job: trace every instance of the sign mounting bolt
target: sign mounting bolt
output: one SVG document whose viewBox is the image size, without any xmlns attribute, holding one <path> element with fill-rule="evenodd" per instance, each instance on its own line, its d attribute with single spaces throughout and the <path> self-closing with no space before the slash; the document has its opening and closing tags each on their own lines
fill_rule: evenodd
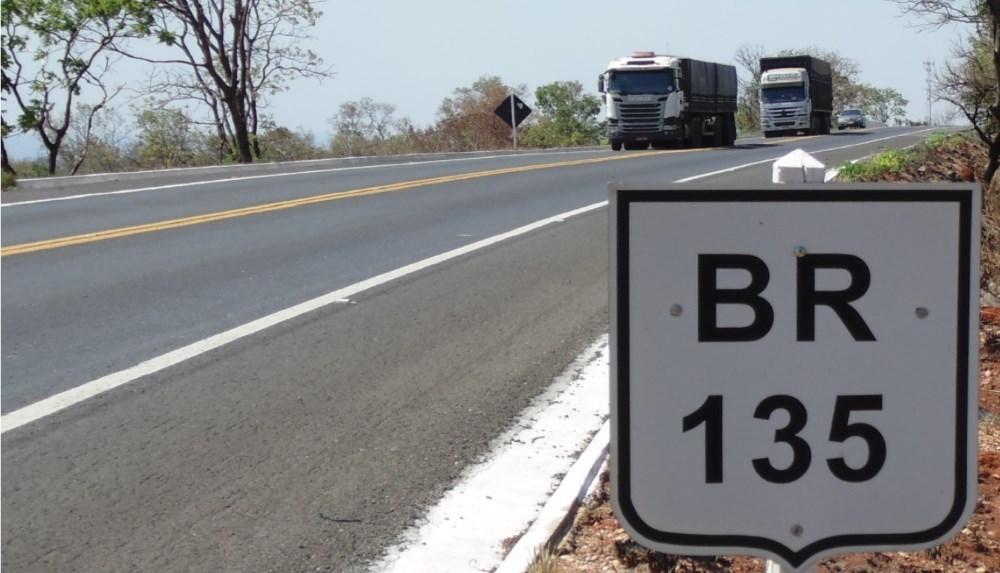
<svg viewBox="0 0 1000 573">
<path fill-rule="evenodd" d="M 803 246 L 796 246 L 793 250 L 793 254 L 797 257 L 799 258 L 804 257 L 807 253 L 807 249 Z"/>
<path fill-rule="evenodd" d="M 796 525 L 793 525 L 790 531 L 793 536 L 797 537 L 801 537 L 804 532 L 804 530 L 802 526 L 798 524 L 794 524 Z"/>
<path fill-rule="evenodd" d="M 674 304 L 670 306 L 669 312 L 671 316 L 676 317 L 680 316 L 683 312 L 683 307 L 679 304 Z"/>
<path fill-rule="evenodd" d="M 929 314 L 929 310 L 925 307 L 916 307 L 915 312 L 917 318 L 922 319 L 926 318 Z"/>
</svg>

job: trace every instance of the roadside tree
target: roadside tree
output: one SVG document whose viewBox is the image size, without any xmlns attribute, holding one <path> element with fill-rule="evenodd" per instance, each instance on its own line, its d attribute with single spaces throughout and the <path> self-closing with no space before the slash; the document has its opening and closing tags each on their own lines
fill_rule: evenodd
<svg viewBox="0 0 1000 573">
<path fill-rule="evenodd" d="M 147 3 L 137 0 L 5 0 L 0 6 L 3 23 L 2 54 L 2 88 L 5 103 L 13 101 L 19 114 L 16 123 L 3 122 L 3 136 L 20 132 L 37 134 L 47 152 L 47 168 L 50 175 L 55 173 L 60 150 L 74 119 L 87 123 L 122 90 L 121 86 L 110 86 L 105 78 L 113 62 L 109 47 L 115 43 L 148 33 L 151 17 Z M 83 111 L 83 118 L 74 118 L 75 104 L 85 91 L 91 102 Z M 4 149 L 2 166 L 5 171 L 13 172 Z"/>
<path fill-rule="evenodd" d="M 384 153 L 387 142 L 401 132 L 402 127 L 409 126 L 409 122 L 402 122 L 395 117 L 395 106 L 388 103 L 375 101 L 366 97 L 359 100 L 342 103 L 337 114 L 328 121 L 335 132 L 330 144 L 331 152 L 337 156 L 346 156 L 369 155 Z"/>
<path fill-rule="evenodd" d="M 209 164 L 215 162 L 208 144 L 209 135 L 200 131 L 197 125 L 180 109 L 166 109 L 146 109 L 136 114 L 136 141 L 131 153 L 137 163 L 146 169 L 156 169 L 193 166 Z"/>
<path fill-rule="evenodd" d="M 868 116 L 888 126 L 892 121 L 902 122 L 906 115 L 906 107 L 909 102 L 900 92 L 892 88 L 879 88 L 864 84 L 859 87 L 858 106 Z"/>
<path fill-rule="evenodd" d="M 204 106 L 210 115 L 222 150 L 233 155 L 238 162 L 247 163 L 262 156 L 257 134 L 264 120 L 264 97 L 286 89 L 290 81 L 297 78 L 328 78 L 334 75 L 318 55 L 302 46 L 321 15 L 313 0 L 156 0 L 150 3 L 155 15 L 154 30 L 160 42 L 176 48 L 177 54 L 174 58 L 155 59 L 115 46 L 119 51 L 138 60 L 174 66 L 151 79 L 150 91 L 164 102 L 195 102 Z"/>
<path fill-rule="evenodd" d="M 988 162 L 982 177 L 989 184 L 1000 166 L 1000 0 L 968 0 L 964 2 L 949 0 L 893 0 L 903 12 L 923 18 L 928 28 L 939 28 L 947 24 L 963 24 L 973 27 L 968 38 L 954 48 L 952 62 L 948 62 L 937 78 L 937 98 L 956 106 L 970 123 L 977 136 L 988 149 Z"/>
<path fill-rule="evenodd" d="M 445 149 L 460 151 L 468 151 L 506 148 L 511 145 L 511 130 L 494 112 L 495 107 L 513 92 L 523 99 L 527 90 L 526 86 L 522 85 L 516 87 L 506 86 L 498 76 L 481 76 L 471 86 L 456 88 L 452 96 L 444 99 L 439 108 L 439 119 L 435 129 L 437 138 Z"/>
<path fill-rule="evenodd" d="M 67 171 L 71 174 L 126 171 L 137 166 L 125 155 L 133 126 L 113 107 L 107 106 L 97 111 L 92 110 L 90 104 L 78 104 L 75 113 L 78 117 L 87 117 L 89 121 L 76 123 L 66 136 L 60 155 L 61 170 Z"/>
<path fill-rule="evenodd" d="M 593 95 L 583 93 L 583 87 L 578 81 L 552 82 L 535 90 L 536 103 L 540 117 L 536 122 L 525 129 L 522 141 L 529 147 L 549 147 L 591 145 L 600 143 L 602 138 L 601 125 L 596 121 L 601 108 L 601 100 Z"/>
<path fill-rule="evenodd" d="M 292 130 L 285 127 L 274 125 L 268 122 L 259 136 L 259 141 L 262 152 L 261 159 L 265 161 L 289 161 L 321 158 L 323 151 L 315 145 L 315 138 L 311 132 L 302 130 Z"/>
<path fill-rule="evenodd" d="M 737 126 L 741 132 L 752 132 L 760 130 L 760 59 L 766 55 L 765 48 L 761 45 L 744 45 L 737 49 L 735 57 L 737 65 L 741 72 L 738 77 L 738 100 L 736 116 Z"/>
</svg>

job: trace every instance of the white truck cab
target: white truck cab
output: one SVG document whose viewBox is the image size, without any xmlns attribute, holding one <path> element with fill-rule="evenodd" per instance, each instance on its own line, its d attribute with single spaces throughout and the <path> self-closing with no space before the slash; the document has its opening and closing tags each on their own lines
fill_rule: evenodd
<svg viewBox="0 0 1000 573">
<path fill-rule="evenodd" d="M 760 84 L 761 104 L 765 113 L 761 116 L 762 129 L 765 133 L 777 130 L 811 130 L 812 112 L 809 91 L 809 77 L 806 70 L 799 68 L 783 68 L 762 72 Z"/>
<path fill-rule="evenodd" d="M 677 121 L 680 114 L 682 93 L 679 88 L 680 67 L 679 58 L 667 55 L 657 55 L 652 52 L 633 52 L 631 56 L 612 59 L 600 79 L 604 94 L 609 138 L 613 149 L 618 150 L 624 145 L 626 149 L 639 148 L 677 138 L 677 131 L 683 129 Z"/>
</svg>

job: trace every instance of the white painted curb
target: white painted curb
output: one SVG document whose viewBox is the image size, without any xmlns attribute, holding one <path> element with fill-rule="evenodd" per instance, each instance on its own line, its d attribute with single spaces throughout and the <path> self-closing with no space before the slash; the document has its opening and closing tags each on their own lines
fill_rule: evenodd
<svg viewBox="0 0 1000 573">
<path fill-rule="evenodd" d="M 540 548 L 550 545 L 564 533 L 572 524 L 581 503 L 591 490 L 599 475 L 608 454 L 610 421 L 606 421 L 594 436 L 588 446 L 574 464 L 556 490 L 550 497 L 536 519 L 511 550 L 494 573 L 523 573 L 537 559 Z"/>
<path fill-rule="evenodd" d="M 556 377 L 553 383 L 522 412 L 509 430 L 495 440 L 490 453 L 481 462 L 466 468 L 461 479 L 385 552 L 381 558 L 366 569 L 370 573 L 464 573 L 495 571 L 509 554 L 510 547 L 536 523 L 548 504 L 565 518 L 567 507 L 548 503 L 582 456 L 588 449 L 608 418 L 608 340 L 605 334 L 599 337 Z"/>
</svg>

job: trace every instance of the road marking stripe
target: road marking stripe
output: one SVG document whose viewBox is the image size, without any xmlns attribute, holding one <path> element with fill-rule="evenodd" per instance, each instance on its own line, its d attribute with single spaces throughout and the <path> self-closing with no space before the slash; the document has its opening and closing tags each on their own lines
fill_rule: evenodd
<svg viewBox="0 0 1000 573">
<path fill-rule="evenodd" d="M 501 234 L 495 235 L 364 280 L 276 312 L 145 361 L 126 369 L 105 376 L 49 397 L 4 415 L 0 416 L 0 433 L 7 432 L 140 378 L 154 373 L 258 332 L 345 299 L 350 299 L 360 293 L 439 264 L 566 219 L 601 209 L 607 205 L 606 200 L 537 221 Z"/>
<path fill-rule="evenodd" d="M 290 320 L 408 275 L 552 224 L 606 207 L 608 201 L 602 201 L 534 222 L 512 230 L 419 261 L 353 284 L 265 316 L 142 362 L 133 366 L 88 382 L 0 416 L 0 434 L 3 434 L 141 378 Z M 762 163 L 754 162 L 716 172 L 707 173 L 675 181 L 675 183 L 694 180 Z M 828 151 L 863 145 L 869 142 L 818 151 Z M 884 139 L 923 133 L 929 130 L 888 137 Z"/>
<path fill-rule="evenodd" d="M 503 168 L 407 181 L 346 191 L 341 191 L 270 203 L 131 226 L 19 244 L 0 248 L 0 257 L 23 254 L 114 239 L 134 235 L 174 229 L 235 218 L 282 210 L 343 199 L 406 190 L 414 188 L 495 176 L 521 173 L 539 170 L 583 165 L 695 151 L 698 149 L 681 149 L 627 154 L 615 156 L 583 159 Z"/>
</svg>

